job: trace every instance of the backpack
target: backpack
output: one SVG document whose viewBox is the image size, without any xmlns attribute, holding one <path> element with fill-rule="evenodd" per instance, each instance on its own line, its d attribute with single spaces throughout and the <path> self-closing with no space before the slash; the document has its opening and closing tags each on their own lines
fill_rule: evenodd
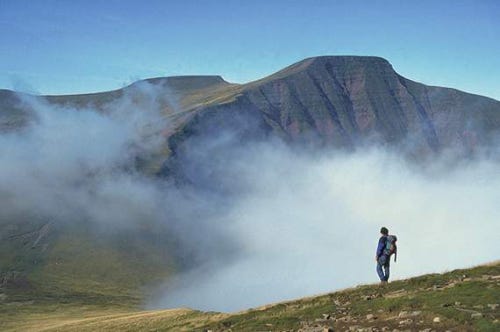
<svg viewBox="0 0 500 332">
<path fill-rule="evenodd" d="M 394 254 L 394 260 L 396 263 L 397 255 L 397 247 L 396 243 L 397 241 L 397 237 L 394 235 L 388 235 L 386 239 L 386 245 L 384 250 L 384 254 L 388 256 L 390 258 L 391 255 Z"/>
</svg>

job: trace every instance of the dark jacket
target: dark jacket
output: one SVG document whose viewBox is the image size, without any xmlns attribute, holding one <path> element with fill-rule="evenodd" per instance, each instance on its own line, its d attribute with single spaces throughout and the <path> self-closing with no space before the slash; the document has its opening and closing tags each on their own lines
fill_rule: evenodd
<svg viewBox="0 0 500 332">
<path fill-rule="evenodd" d="M 377 259 L 384 254 L 385 247 L 386 247 L 387 236 L 385 235 L 383 236 L 381 236 L 378 243 L 376 254 Z"/>
</svg>

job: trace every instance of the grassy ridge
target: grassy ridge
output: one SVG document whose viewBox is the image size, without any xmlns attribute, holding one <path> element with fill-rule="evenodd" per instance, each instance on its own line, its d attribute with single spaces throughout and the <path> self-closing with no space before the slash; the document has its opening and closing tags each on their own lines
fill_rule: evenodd
<svg viewBox="0 0 500 332">
<path fill-rule="evenodd" d="M 366 285 L 329 294 L 270 305 L 234 314 L 203 312 L 187 309 L 140 311 L 135 303 L 109 298 L 101 298 L 93 304 L 73 302 L 65 303 L 45 303 L 37 301 L 0 306 L 0 329 L 8 331 L 23 330 L 66 331 L 226 331 L 319 331 L 329 327 L 342 331 L 351 329 L 365 331 L 391 331 L 395 329 L 414 331 L 434 330 L 481 331 L 494 331 L 499 329 L 500 307 L 500 263 L 440 274 L 434 274 L 393 282 L 386 286 Z"/>
</svg>

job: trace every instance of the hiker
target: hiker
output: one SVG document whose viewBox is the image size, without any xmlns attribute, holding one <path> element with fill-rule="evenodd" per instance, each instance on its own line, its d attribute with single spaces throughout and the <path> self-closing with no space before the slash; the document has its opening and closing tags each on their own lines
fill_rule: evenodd
<svg viewBox="0 0 500 332">
<path fill-rule="evenodd" d="M 397 237 L 393 235 L 389 235 L 389 231 L 385 226 L 380 229 L 381 236 L 379 240 L 376 253 L 376 258 L 377 266 L 376 270 L 382 284 L 386 284 L 388 281 L 390 273 L 390 258 L 392 254 L 396 254 L 396 245 Z M 396 262 L 396 255 L 395 260 Z"/>
</svg>

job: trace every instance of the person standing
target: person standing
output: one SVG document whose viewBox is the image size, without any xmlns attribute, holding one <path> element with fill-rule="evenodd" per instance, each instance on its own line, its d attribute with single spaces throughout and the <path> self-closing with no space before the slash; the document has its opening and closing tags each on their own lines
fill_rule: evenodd
<svg viewBox="0 0 500 332">
<path fill-rule="evenodd" d="M 387 283 L 389 278 L 390 272 L 390 255 L 387 255 L 386 250 L 387 240 L 389 232 L 386 227 L 381 227 L 380 232 L 381 236 L 380 237 L 378 243 L 375 260 L 376 260 L 377 264 L 376 270 L 379 277 L 382 285 Z"/>
</svg>

